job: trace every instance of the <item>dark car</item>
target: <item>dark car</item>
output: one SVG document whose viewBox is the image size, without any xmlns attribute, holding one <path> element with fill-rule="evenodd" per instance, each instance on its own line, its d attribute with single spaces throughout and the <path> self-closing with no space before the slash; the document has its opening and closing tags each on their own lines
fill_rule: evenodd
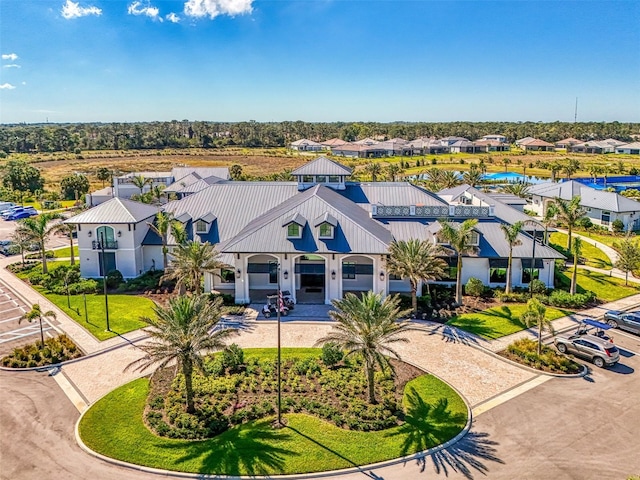
<svg viewBox="0 0 640 480">
<path fill-rule="evenodd" d="M 11 221 L 13 221 L 21 219 L 28 218 L 37 214 L 27 210 L 23 210 L 14 213 L 6 218 L 6 220 Z"/>
<path fill-rule="evenodd" d="M 625 312 L 612 310 L 605 313 L 604 317 L 608 325 L 614 328 L 618 328 L 629 331 L 636 334 L 640 334 L 640 312 Z"/>
</svg>

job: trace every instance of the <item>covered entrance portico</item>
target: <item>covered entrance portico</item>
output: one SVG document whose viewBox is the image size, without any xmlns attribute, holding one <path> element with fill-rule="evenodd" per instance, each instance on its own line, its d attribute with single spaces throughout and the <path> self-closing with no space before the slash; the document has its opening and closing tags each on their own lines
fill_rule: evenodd
<svg viewBox="0 0 640 480">
<path fill-rule="evenodd" d="M 325 304 L 326 278 L 326 271 L 325 258 L 318 255 L 306 254 L 295 258 L 294 268 L 295 274 L 295 296 L 298 304 Z"/>
</svg>

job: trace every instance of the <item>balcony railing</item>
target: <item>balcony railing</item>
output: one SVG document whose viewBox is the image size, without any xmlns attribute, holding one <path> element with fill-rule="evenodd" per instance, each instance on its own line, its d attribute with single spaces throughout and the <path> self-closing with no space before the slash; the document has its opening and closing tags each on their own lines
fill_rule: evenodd
<svg viewBox="0 0 640 480">
<path fill-rule="evenodd" d="M 118 249 L 118 242 L 116 241 L 105 241 L 104 244 L 104 249 L 107 250 L 114 250 Z M 92 241 L 92 249 L 95 250 L 102 250 L 103 247 L 100 241 Z"/>
</svg>

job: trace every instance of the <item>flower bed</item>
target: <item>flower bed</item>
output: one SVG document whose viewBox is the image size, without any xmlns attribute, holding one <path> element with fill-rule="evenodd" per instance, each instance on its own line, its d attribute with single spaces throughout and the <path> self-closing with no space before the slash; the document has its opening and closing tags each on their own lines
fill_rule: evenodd
<svg viewBox="0 0 640 480">
<path fill-rule="evenodd" d="M 580 364 L 561 354 L 551 347 L 546 345 L 542 345 L 542 355 L 537 355 L 537 342 L 530 339 L 522 339 L 514 342 L 507 346 L 506 350 L 499 352 L 500 355 L 511 360 L 535 369 L 550 373 L 563 374 L 576 374 L 581 372 L 583 368 Z"/>
<path fill-rule="evenodd" d="M 16 368 L 22 368 L 37 367 L 54 364 L 82 356 L 82 352 L 77 347 L 67 336 L 63 334 L 57 337 L 45 339 L 45 343 L 44 348 L 39 348 L 41 342 L 39 340 L 36 344 L 32 344 L 22 347 L 15 348 L 12 353 L 2 358 L 1 362 L 3 367 Z"/>
</svg>

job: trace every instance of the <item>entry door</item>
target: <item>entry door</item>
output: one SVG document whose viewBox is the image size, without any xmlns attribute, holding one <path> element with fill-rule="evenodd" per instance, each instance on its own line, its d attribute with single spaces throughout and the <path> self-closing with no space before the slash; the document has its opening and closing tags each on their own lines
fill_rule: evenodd
<svg viewBox="0 0 640 480">
<path fill-rule="evenodd" d="M 103 254 L 104 256 L 104 267 L 107 274 L 112 271 L 117 269 L 116 264 L 115 252 L 104 252 L 106 253 L 98 252 L 99 257 L 100 275 L 102 276 L 104 275 L 103 268 Z"/>
</svg>

